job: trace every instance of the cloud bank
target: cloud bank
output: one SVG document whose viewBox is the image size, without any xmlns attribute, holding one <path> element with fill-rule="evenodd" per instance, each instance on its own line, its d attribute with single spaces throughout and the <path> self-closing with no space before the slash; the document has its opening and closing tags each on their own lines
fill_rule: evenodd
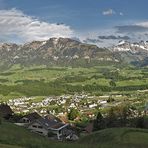
<svg viewBox="0 0 148 148">
<path fill-rule="evenodd" d="M 141 40 L 148 41 L 148 21 L 139 21 L 129 24 L 128 22 L 122 23 L 124 25 L 113 26 L 109 28 L 99 29 L 88 35 L 86 35 L 87 38 L 82 40 L 85 42 L 88 43 L 92 43 L 97 45 L 101 47 L 107 47 L 112 46 L 118 44 L 119 41 L 123 40 L 135 42 L 139 42 Z"/>
<path fill-rule="evenodd" d="M 115 27 L 117 30 L 117 32 L 122 33 L 132 33 L 143 32 L 147 32 L 148 30 L 148 26 L 136 25 L 125 25 L 121 26 L 117 26 Z"/>
<path fill-rule="evenodd" d="M 0 10 L 0 38 L 1 42 L 6 41 L 13 42 L 14 39 L 18 41 L 19 42 L 26 42 L 34 40 L 46 40 L 52 37 L 69 37 L 73 36 L 73 30 L 68 26 L 64 24 L 52 24 L 38 20 L 37 18 L 34 18 L 30 16 L 25 15 L 23 12 L 15 9 L 10 9 L 12 10 Z"/>
</svg>

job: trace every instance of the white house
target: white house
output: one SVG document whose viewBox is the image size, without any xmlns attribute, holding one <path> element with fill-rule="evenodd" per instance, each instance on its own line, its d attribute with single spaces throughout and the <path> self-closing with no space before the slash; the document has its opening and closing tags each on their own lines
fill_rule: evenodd
<svg viewBox="0 0 148 148">
<path fill-rule="evenodd" d="M 66 128 L 69 124 L 65 124 L 61 122 L 59 122 L 56 118 L 54 119 L 48 119 L 47 117 L 43 118 L 42 117 L 38 119 L 33 121 L 33 122 L 28 125 L 28 129 L 29 129 L 34 132 L 38 133 L 45 136 L 49 136 L 50 133 L 51 135 L 51 133 L 59 140 L 61 139 L 65 132 Z"/>
</svg>

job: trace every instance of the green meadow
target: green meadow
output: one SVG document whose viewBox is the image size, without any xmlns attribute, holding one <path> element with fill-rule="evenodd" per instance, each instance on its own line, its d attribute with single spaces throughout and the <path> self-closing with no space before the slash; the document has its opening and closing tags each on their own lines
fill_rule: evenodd
<svg viewBox="0 0 148 148">
<path fill-rule="evenodd" d="M 89 68 L 85 68 L 79 67 L 80 68 L 65 67 L 54 67 L 48 68 L 43 66 L 41 67 L 36 67 L 20 69 L 19 68 L 15 69 L 13 68 L 6 71 L 0 72 L 0 96 L 3 100 L 15 97 L 24 96 L 44 96 L 55 95 L 68 94 L 72 94 L 76 92 L 80 93 L 83 92 L 89 93 L 93 95 L 98 93 L 103 94 L 110 92 L 114 93 L 115 92 L 122 92 L 142 90 L 148 89 L 148 68 L 143 68 L 139 69 L 135 67 L 129 66 L 121 68 L 116 67 L 118 66 L 110 65 L 112 66 L 97 66 Z"/>
</svg>

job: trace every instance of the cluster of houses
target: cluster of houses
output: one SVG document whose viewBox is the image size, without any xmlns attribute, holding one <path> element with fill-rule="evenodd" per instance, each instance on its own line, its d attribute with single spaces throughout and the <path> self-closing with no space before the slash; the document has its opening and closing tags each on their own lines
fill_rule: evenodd
<svg viewBox="0 0 148 148">
<path fill-rule="evenodd" d="M 30 111 L 30 110 L 33 111 L 39 112 L 41 114 L 46 114 L 49 106 L 54 104 L 56 106 L 62 106 L 63 110 L 65 109 L 65 105 L 67 108 L 66 108 L 69 112 L 70 108 L 76 108 L 80 110 L 81 112 L 86 109 L 91 109 L 95 108 L 99 105 L 102 105 L 102 108 L 106 103 L 107 105 L 106 97 L 103 101 L 102 99 L 97 101 L 93 101 L 93 98 L 94 100 L 95 96 L 89 96 L 85 94 L 77 95 L 77 94 L 75 95 L 69 95 L 55 96 L 51 96 L 41 99 L 43 100 L 37 101 L 33 101 L 37 98 L 35 97 L 25 97 L 13 99 L 11 99 L 3 103 L 7 103 L 15 112 L 16 113 L 26 113 Z M 58 115 L 58 114 L 61 115 L 65 113 L 65 111 L 56 113 L 54 109 L 50 112 L 50 113 Z M 70 100 L 67 106 L 67 100 Z M 86 101 L 83 101 L 84 100 Z"/>
<path fill-rule="evenodd" d="M 76 132 L 74 128 L 70 124 L 62 122 L 60 119 L 51 114 L 47 114 L 46 116 L 42 116 L 37 113 L 38 112 L 32 112 L 34 113 L 29 113 L 19 118 L 18 118 L 17 122 L 15 122 L 16 125 L 25 127 L 26 128 L 32 132 L 38 133 L 38 134 L 49 137 L 50 139 L 65 140 L 78 140 L 78 137 Z M 0 107 L 0 113 L 2 117 L 3 118 L 7 120 L 12 121 L 13 117 L 14 117 L 14 113 L 11 109 L 7 104 L 1 104 Z"/>
<path fill-rule="evenodd" d="M 73 95 L 69 95 L 55 96 L 50 96 L 37 100 L 36 101 L 36 97 L 24 97 L 13 99 L 11 99 L 6 102 L 3 102 L 9 105 L 15 113 L 23 113 L 25 114 L 30 112 L 37 112 L 43 116 L 47 114 L 47 112 L 60 117 L 60 116 L 64 116 L 67 115 L 68 112 L 70 112 L 71 108 L 75 108 L 79 110 L 82 113 L 90 112 L 95 109 L 97 108 L 102 109 L 113 106 L 116 106 L 120 104 L 125 97 L 125 96 L 118 94 L 120 95 L 114 95 L 113 98 L 118 98 L 112 103 L 107 101 L 110 97 L 109 95 L 99 96 L 92 96 L 85 94 L 77 94 Z M 94 113 L 93 115 L 88 115 L 88 117 L 94 117 Z M 52 106 L 55 106 L 51 109 L 48 109 Z M 55 109 L 59 108 L 58 109 L 58 110 Z"/>
</svg>

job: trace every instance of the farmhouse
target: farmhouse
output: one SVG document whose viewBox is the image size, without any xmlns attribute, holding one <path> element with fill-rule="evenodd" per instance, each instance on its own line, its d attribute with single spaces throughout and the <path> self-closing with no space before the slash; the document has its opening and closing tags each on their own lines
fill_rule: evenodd
<svg viewBox="0 0 148 148">
<path fill-rule="evenodd" d="M 53 136 L 57 139 L 59 140 L 62 139 L 63 135 L 64 136 L 66 132 L 66 128 L 68 125 L 69 124 L 65 124 L 61 122 L 58 121 L 60 120 L 52 119 L 51 119 L 47 117 L 40 117 L 40 118 L 35 120 L 28 125 L 28 129 L 29 129 L 34 132 L 38 133 L 45 136 L 49 136 L 48 137 L 52 135 Z"/>
</svg>

